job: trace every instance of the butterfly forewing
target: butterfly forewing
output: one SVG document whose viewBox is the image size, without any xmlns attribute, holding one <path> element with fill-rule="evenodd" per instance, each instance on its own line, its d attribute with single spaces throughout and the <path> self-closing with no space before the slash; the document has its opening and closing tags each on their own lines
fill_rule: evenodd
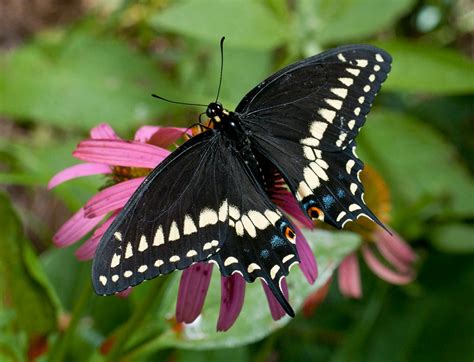
<svg viewBox="0 0 474 362">
<path fill-rule="evenodd" d="M 218 252 L 221 256 L 213 259 L 219 266 L 225 276 L 239 271 L 249 282 L 260 276 L 274 289 L 283 275 L 287 275 L 290 254 L 293 263 L 298 261 L 290 224 L 273 204 L 246 167 L 245 163 L 221 133 L 212 130 L 191 139 L 176 151 L 150 174 L 106 232 L 96 253 L 93 268 L 93 279 L 95 290 L 100 294 L 112 294 L 151 278 L 190 266 L 193 262 L 208 261 Z M 264 249 L 269 254 L 263 259 L 258 257 Z M 250 247 L 252 252 L 239 252 Z M 275 294 L 283 295 L 278 287 Z M 272 239 L 279 239 L 279 243 L 272 243 Z"/>
<path fill-rule="evenodd" d="M 356 145 L 354 139 L 364 123 L 373 101 L 390 69 L 391 57 L 384 51 L 373 46 L 354 45 L 340 47 L 291 65 L 274 74 L 246 95 L 236 109 L 249 132 L 255 149 L 269 159 L 282 174 L 304 210 L 310 217 L 323 220 L 338 228 L 361 215 L 365 215 L 378 222 L 363 201 L 363 187 L 359 179 L 359 173 L 364 166 L 355 153 Z"/>
</svg>

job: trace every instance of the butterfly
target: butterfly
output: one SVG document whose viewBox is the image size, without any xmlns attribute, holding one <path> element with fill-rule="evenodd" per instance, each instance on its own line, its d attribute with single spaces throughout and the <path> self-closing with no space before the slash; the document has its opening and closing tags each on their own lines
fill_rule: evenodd
<svg viewBox="0 0 474 362">
<path fill-rule="evenodd" d="M 322 221 L 339 228 L 363 215 L 382 225 L 364 202 L 364 190 L 359 175 L 364 166 L 356 154 L 356 137 L 364 123 L 375 97 L 391 68 L 391 56 L 383 50 L 369 45 L 348 45 L 332 49 L 287 66 L 261 82 L 242 99 L 234 111 L 228 111 L 217 101 L 209 103 L 206 113 L 212 127 L 190 139 L 173 152 L 149 174 L 102 237 L 93 262 L 92 275 L 94 290 L 101 295 L 109 295 L 177 269 L 182 270 L 197 262 L 216 263 L 224 277 L 239 272 L 248 283 L 262 278 L 287 313 L 294 317 L 294 311 L 282 292 L 281 281 L 288 275 L 290 267 L 300 262 L 295 243 L 296 231 L 290 220 L 271 200 L 271 188 L 278 176 L 282 178 L 309 219 Z"/>
</svg>

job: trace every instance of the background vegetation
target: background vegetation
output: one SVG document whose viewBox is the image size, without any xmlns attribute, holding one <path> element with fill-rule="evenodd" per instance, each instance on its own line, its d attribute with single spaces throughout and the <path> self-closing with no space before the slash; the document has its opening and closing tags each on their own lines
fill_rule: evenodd
<svg viewBox="0 0 474 362">
<path fill-rule="evenodd" d="M 205 0 L 115 0 L 35 1 L 21 0 L 0 3 L 0 319 L 0 361 L 20 361 L 33 358 L 75 361 L 104 359 L 118 332 L 130 331 L 128 343 L 121 348 L 124 360 L 237 360 L 246 361 L 363 360 L 384 361 L 419 360 L 468 361 L 474 357 L 474 311 L 472 307 L 474 271 L 474 189 L 472 175 L 474 168 L 474 62 L 474 7 L 471 1 L 411 0 L 294 0 L 219 1 Z M 299 313 L 295 319 L 271 322 L 262 291 L 249 291 L 241 318 L 228 333 L 214 333 L 219 301 L 218 278 L 214 278 L 200 324 L 182 332 L 173 322 L 176 283 L 163 295 L 157 297 L 141 321 L 143 300 L 150 296 L 154 281 L 139 287 L 126 299 L 96 297 L 90 289 L 90 264 L 76 262 L 73 247 L 57 250 L 50 241 L 54 231 L 104 183 L 98 176 L 74 180 L 49 193 L 45 186 L 54 173 L 76 162 L 70 154 L 78 141 L 87 137 L 89 128 L 108 121 L 125 139 L 142 124 L 191 125 L 202 110 L 152 100 L 151 92 L 175 99 L 207 104 L 215 96 L 219 66 L 218 40 L 226 35 L 224 79 L 220 100 L 231 110 L 248 90 L 281 66 L 340 44 L 359 42 L 377 44 L 393 55 L 393 69 L 360 136 L 360 157 L 379 172 L 390 186 L 393 203 L 393 226 L 419 253 L 417 280 L 406 287 L 391 286 L 362 269 L 364 296 L 359 302 L 342 298 L 334 282 L 324 303 L 308 318 Z M 334 264 L 358 245 L 358 236 L 332 231 L 310 236 L 324 277 L 329 279 Z M 290 278 L 293 299 L 297 306 L 315 288 L 299 283 L 300 271 Z"/>
</svg>

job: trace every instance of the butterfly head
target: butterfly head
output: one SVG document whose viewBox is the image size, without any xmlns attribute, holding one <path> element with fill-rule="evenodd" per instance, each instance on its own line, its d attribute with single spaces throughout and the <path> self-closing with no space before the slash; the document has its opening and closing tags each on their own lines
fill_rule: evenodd
<svg viewBox="0 0 474 362">
<path fill-rule="evenodd" d="M 213 102 L 208 105 L 206 112 L 206 114 L 213 122 L 218 123 L 222 121 L 223 116 L 228 116 L 229 112 L 223 108 L 222 104 L 218 102 Z"/>
</svg>

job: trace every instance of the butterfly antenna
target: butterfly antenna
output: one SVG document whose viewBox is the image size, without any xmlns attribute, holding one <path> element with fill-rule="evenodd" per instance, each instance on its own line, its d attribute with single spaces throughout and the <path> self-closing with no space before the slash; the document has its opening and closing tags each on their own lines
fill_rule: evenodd
<svg viewBox="0 0 474 362">
<path fill-rule="evenodd" d="M 170 103 L 185 105 L 196 106 L 202 106 L 207 107 L 207 105 L 201 104 L 192 103 L 182 102 L 175 101 L 167 99 L 163 97 L 159 96 L 155 94 L 152 94 L 152 97 L 154 97 L 158 99 L 163 100 Z"/>
<path fill-rule="evenodd" d="M 224 61 L 223 56 L 223 45 L 225 38 L 226 37 L 222 37 L 220 41 L 221 62 L 220 73 L 220 75 L 218 89 L 215 102 L 217 102 L 217 101 L 219 97 L 222 81 L 223 71 L 223 65 Z"/>
</svg>

